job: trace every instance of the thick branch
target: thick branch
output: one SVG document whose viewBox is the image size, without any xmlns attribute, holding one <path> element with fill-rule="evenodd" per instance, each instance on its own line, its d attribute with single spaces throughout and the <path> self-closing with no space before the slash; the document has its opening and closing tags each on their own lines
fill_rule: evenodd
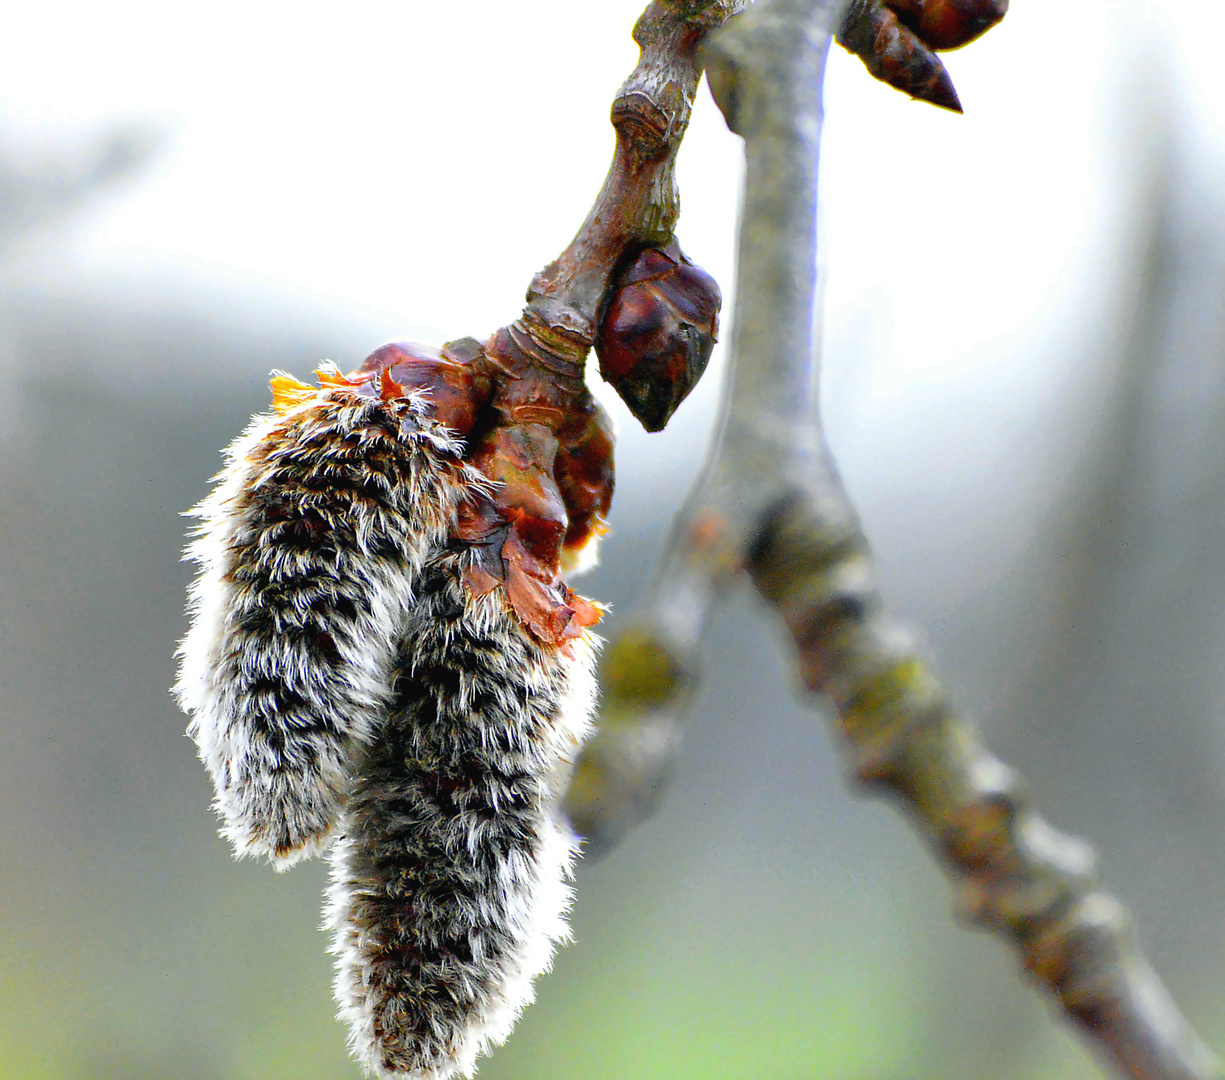
<svg viewBox="0 0 1225 1080">
<path fill-rule="evenodd" d="M 1204 1080 L 1221 1075 L 1215 1061 L 1187 1024 L 1135 943 L 1126 912 L 1118 902 L 1098 889 L 1092 852 L 1086 845 L 1057 831 L 1028 806 L 1021 777 L 982 748 L 970 723 L 954 711 L 945 688 L 909 636 L 885 614 L 873 584 L 865 540 L 850 518 L 837 478 L 829 473 L 783 500 L 767 515 L 746 559 L 750 578 L 783 619 L 795 643 L 803 685 L 832 701 L 860 783 L 897 799 L 953 878 L 958 914 L 1011 942 L 1032 977 L 1055 997 L 1070 1018 L 1116 1064 L 1121 1074 L 1141 1080 Z"/>
<path fill-rule="evenodd" d="M 1222 1075 L 1213 1057 L 1191 1030 L 1135 944 L 1121 905 L 1097 889 L 1092 854 L 1084 844 L 1060 833 L 1028 807 L 1018 775 L 982 749 L 970 724 L 952 709 L 946 691 L 909 637 L 885 615 L 877 593 L 864 537 L 825 446 L 815 400 L 815 199 L 823 62 L 842 4 L 834 0 L 773 0 L 759 4 L 710 38 L 703 53 L 712 87 L 730 125 L 745 137 L 748 166 L 730 383 L 718 448 L 687 506 L 673 544 L 702 540 L 696 550 L 670 550 L 647 631 L 614 644 L 610 655 L 628 661 L 651 640 L 669 650 L 652 664 L 656 677 L 636 679 L 632 665 L 620 673 L 614 703 L 636 702 L 644 731 L 665 720 L 683 696 L 687 665 L 708 603 L 741 560 L 762 596 L 778 611 L 794 640 L 804 686 L 832 702 L 861 782 L 898 800 L 954 881 L 960 914 L 1009 940 L 1029 972 L 1122 1074 L 1141 1080 L 1204 1080 Z"/>
</svg>

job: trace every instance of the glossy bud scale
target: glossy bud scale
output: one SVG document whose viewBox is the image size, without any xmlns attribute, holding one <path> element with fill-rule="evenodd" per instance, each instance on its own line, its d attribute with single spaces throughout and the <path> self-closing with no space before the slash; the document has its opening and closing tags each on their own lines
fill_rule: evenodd
<svg viewBox="0 0 1225 1080">
<path fill-rule="evenodd" d="M 976 39 L 999 22 L 1008 11 L 1008 0 L 887 0 L 888 5 L 897 13 L 900 20 L 913 31 L 929 48 L 942 51 L 960 48 Z"/>
<path fill-rule="evenodd" d="M 716 282 L 707 273 L 691 263 L 674 242 L 664 249 L 646 248 L 617 275 L 595 345 L 602 377 L 611 385 L 648 431 L 661 431 L 705 370 L 717 337 L 721 293 Z"/>
<path fill-rule="evenodd" d="M 379 377 L 383 372 L 401 390 L 421 390 L 427 392 L 432 417 L 463 439 L 470 433 L 480 409 L 490 397 L 488 379 L 477 374 L 469 359 L 468 342 L 479 353 L 479 344 L 468 338 L 446 345 L 442 350 L 412 342 L 401 342 L 384 345 L 368 356 L 354 374 L 358 378 L 367 376 L 371 390 L 378 389 Z"/>
</svg>

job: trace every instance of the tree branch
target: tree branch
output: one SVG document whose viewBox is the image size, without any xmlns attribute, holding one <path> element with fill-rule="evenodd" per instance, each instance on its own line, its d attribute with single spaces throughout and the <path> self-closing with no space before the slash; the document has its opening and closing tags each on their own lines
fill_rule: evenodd
<svg viewBox="0 0 1225 1080">
<path fill-rule="evenodd" d="M 779 100 L 742 97 L 739 70 L 757 46 L 724 32 L 714 60 L 703 50 L 710 85 L 733 130 L 743 134 L 742 125 L 791 128 L 784 140 L 747 140 L 745 198 L 740 237 L 738 287 L 729 372 L 719 422 L 718 446 L 679 514 L 652 585 L 648 610 L 609 643 L 601 667 L 600 732 L 583 754 L 565 808 L 587 841 L 587 852 L 598 855 L 652 811 L 672 765 L 679 738 L 679 726 L 696 674 L 696 654 L 710 611 L 741 574 L 743 549 L 762 512 L 812 470 L 808 458 L 825 452 L 819 440 L 816 385 L 813 370 L 793 358 L 813 355 L 815 326 L 802 304 L 816 286 L 815 202 L 788 198 L 792 188 L 815 191 L 819 131 L 810 125 L 797 127 L 795 118 L 819 111 L 824 55 L 806 54 L 796 78 L 778 86 Z M 773 38 L 762 46 L 793 56 L 792 30 L 771 8 L 759 6 L 736 20 L 768 20 Z M 785 152 L 795 139 L 807 146 L 807 156 Z M 734 361 L 745 354 L 756 357 L 751 370 Z"/>
<path fill-rule="evenodd" d="M 1029 807 L 1020 776 L 982 748 L 970 723 L 956 712 L 934 670 L 908 634 L 885 613 L 874 585 L 865 540 L 850 516 L 836 476 L 830 472 L 787 497 L 765 514 L 746 560 L 749 577 L 782 618 L 795 643 L 803 686 L 831 701 L 858 780 L 872 791 L 896 798 L 953 879 L 958 915 L 1005 938 L 1018 952 L 1025 968 L 1123 1075 L 1142 1080 L 1204 1080 L 1221 1075 L 1216 1061 L 1192 1031 L 1135 943 L 1125 909 L 1097 887 L 1093 853 L 1087 845 L 1059 832 Z"/>
<path fill-rule="evenodd" d="M 665 246 L 670 241 L 680 209 L 674 173 L 676 156 L 688 124 L 700 74 L 695 52 L 703 36 L 745 6 L 747 0 L 654 0 L 635 24 L 633 35 L 641 50 L 639 62 L 616 96 L 610 115 L 617 134 L 614 158 L 603 187 L 575 238 L 560 257 L 537 274 L 528 291 L 527 315 L 563 335 L 591 345 L 595 340 L 600 305 L 617 267 L 632 246 Z"/>
<path fill-rule="evenodd" d="M 1011 942 L 1029 972 L 1121 1074 L 1140 1080 L 1206 1080 L 1223 1075 L 1135 945 L 1123 907 L 1098 889 L 1088 846 L 1057 831 L 1027 805 L 1019 775 L 982 749 L 969 722 L 955 712 L 940 681 L 911 638 L 885 613 L 875 587 L 867 544 L 824 442 L 816 401 L 815 205 L 823 64 L 842 5 L 834 0 L 770 0 L 757 5 L 709 39 L 703 51 L 712 88 L 729 124 L 746 139 L 747 174 L 731 367 L 718 444 L 673 533 L 649 616 L 611 646 L 606 665 L 614 723 L 641 733 L 672 731 L 689 687 L 692 656 L 707 610 L 740 565 L 792 634 L 804 687 L 832 702 L 860 783 L 897 799 L 953 879 L 960 914 Z M 635 808 L 622 789 L 621 807 Z"/>
</svg>

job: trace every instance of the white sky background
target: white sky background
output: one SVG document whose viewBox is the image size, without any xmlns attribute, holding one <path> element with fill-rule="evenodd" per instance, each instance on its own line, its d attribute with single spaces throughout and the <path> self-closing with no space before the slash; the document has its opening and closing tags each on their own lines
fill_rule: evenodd
<svg viewBox="0 0 1225 1080">
<path fill-rule="evenodd" d="M 426 3 L 415 0 L 321 3 L 43 0 L 9 7 L 0 44 L 0 107 L 12 122 L 47 140 L 114 117 L 154 118 L 174 132 L 171 149 L 136 183 L 73 230 L 67 264 L 72 272 L 105 276 L 117 267 L 174 262 L 351 307 L 423 341 L 485 334 L 516 316 L 528 280 L 569 240 L 603 179 L 612 148 L 608 103 L 637 56 L 628 33 L 643 0 Z M 1225 157 L 1225 69 L 1216 53 L 1225 33 L 1225 5 L 1215 0 L 1015 0 L 1004 23 L 970 48 L 946 57 L 967 115 L 945 114 L 871 82 L 859 63 L 836 50 L 828 78 L 827 125 L 822 167 L 827 363 L 831 400 L 850 399 L 855 407 L 829 416 L 853 488 L 881 471 L 893 476 L 877 497 L 941 468 L 991 472 L 1057 399 L 1079 386 L 1077 343 L 1093 339 L 1107 319 L 1115 269 L 1129 254 L 1128 211 L 1140 192 L 1155 133 L 1175 107 L 1210 190 Z M 703 91 L 680 161 L 682 245 L 732 293 L 740 149 Z M 659 443 L 626 432 L 628 458 L 696 457 L 717 390 L 711 378 Z"/>
</svg>

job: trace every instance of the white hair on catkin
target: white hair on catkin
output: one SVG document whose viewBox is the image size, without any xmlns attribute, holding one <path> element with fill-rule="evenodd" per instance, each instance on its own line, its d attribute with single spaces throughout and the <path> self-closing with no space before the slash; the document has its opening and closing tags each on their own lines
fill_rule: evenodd
<svg viewBox="0 0 1225 1080">
<path fill-rule="evenodd" d="M 476 600 L 461 585 L 458 556 L 442 554 L 423 570 L 397 662 L 394 703 L 378 740 L 365 753 L 334 844 L 326 917 L 337 958 L 336 992 L 354 1054 L 371 1074 L 381 1078 L 434 1080 L 473 1075 L 477 1055 L 502 1042 L 533 995 L 533 979 L 550 966 L 555 945 L 567 938 L 568 878 L 577 845 L 558 809 L 568 770 L 589 731 L 595 693 L 595 637 L 589 632 L 559 648 L 535 642 L 508 607 L 502 589 Z"/>
<path fill-rule="evenodd" d="M 460 460 L 463 445 L 428 415 L 428 403 L 421 393 L 386 402 L 335 386 L 315 392 L 282 414 L 259 415 L 228 449 L 214 491 L 190 513 L 201 520 L 185 556 L 200 567 L 189 594 L 190 628 L 179 649 L 178 701 L 192 717 L 189 729 L 215 786 L 222 831 L 240 855 L 265 855 L 281 869 L 325 846 L 352 781 L 354 751 L 376 738 L 391 696 L 391 669 L 414 598 L 414 584 L 424 561 L 453 527 L 457 505 L 488 484 Z"/>
</svg>

